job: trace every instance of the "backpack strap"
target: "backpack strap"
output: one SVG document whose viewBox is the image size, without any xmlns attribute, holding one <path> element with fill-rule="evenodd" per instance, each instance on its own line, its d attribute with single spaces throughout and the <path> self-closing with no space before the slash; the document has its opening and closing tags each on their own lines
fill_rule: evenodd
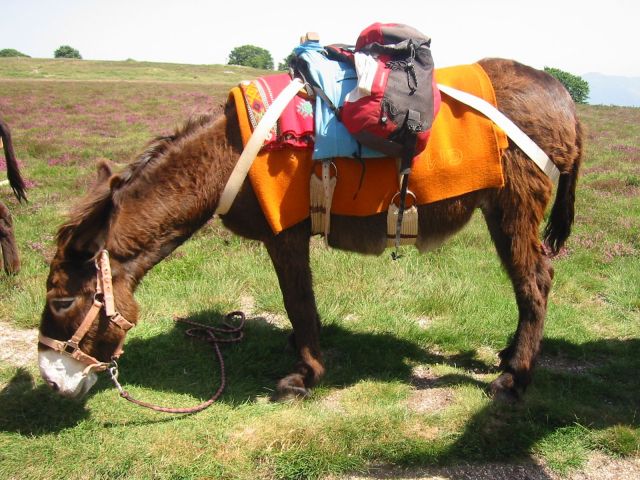
<svg viewBox="0 0 640 480">
<path fill-rule="evenodd" d="M 324 47 L 328 59 L 355 65 L 354 54 L 354 47 L 349 45 L 343 44 L 331 44 Z"/>
<path fill-rule="evenodd" d="M 340 110 L 329 98 L 323 90 L 313 78 L 309 70 L 309 64 L 305 61 L 297 57 L 296 57 L 292 63 L 291 68 L 293 72 L 293 76 L 296 78 L 300 78 L 304 83 L 308 93 L 312 93 L 316 96 L 322 99 L 322 100 L 334 114 L 339 121 L 340 117 Z"/>
</svg>

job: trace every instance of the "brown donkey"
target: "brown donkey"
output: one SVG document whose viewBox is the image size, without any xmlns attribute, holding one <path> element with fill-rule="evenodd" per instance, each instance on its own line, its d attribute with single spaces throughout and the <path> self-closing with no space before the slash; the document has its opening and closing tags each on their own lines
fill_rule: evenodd
<svg viewBox="0 0 640 480">
<path fill-rule="evenodd" d="M 8 208 L 0 201 L 0 248 L 2 251 L 2 257 L 0 265 L 4 264 L 4 269 L 7 274 L 12 274 L 17 273 L 20 269 L 20 264 L 19 255 L 14 235 L 12 219 Z M 3 147 L 7 168 L 7 175 L 9 183 L 15 195 L 19 201 L 26 201 L 25 184 L 21 177 L 18 165 L 15 156 L 10 131 L 6 123 L 0 117 L 0 136 Z"/>
<path fill-rule="evenodd" d="M 47 282 L 47 297 L 40 328 L 39 360 L 42 377 L 55 389 L 65 396 L 81 396 L 95 383 L 95 370 L 103 369 L 120 347 L 127 328 L 138 320 L 138 307 L 132 294 L 145 274 L 210 219 L 243 146 L 233 104 L 227 104 L 225 114 L 218 118 L 206 117 L 191 122 L 172 136 L 158 138 L 122 173 L 113 175 L 105 164 L 100 167 L 99 181 L 94 190 L 80 203 L 57 234 L 57 249 Z M 512 143 L 502 157 L 505 179 L 503 188 L 483 190 L 420 207 L 418 248 L 424 251 L 457 232 L 466 224 L 477 207 L 482 211 L 500 258 L 511 279 L 519 308 L 519 323 L 511 344 L 500 353 L 502 374 L 490 385 L 493 393 L 516 399 L 529 383 L 542 335 L 553 269 L 539 241 L 539 227 L 552 193 L 552 181 Z M 568 237 L 574 217 L 574 196 L 581 155 L 581 132 L 573 101 L 560 83 L 548 75 L 510 60 L 487 59 L 480 62 L 493 82 L 499 109 L 521 127 L 550 157 L 561 172 L 556 198 L 544 236 L 552 251 L 557 252 Z M 276 388 L 280 395 L 305 395 L 322 378 L 324 370 L 320 346 L 320 319 L 315 303 L 309 259 L 310 223 L 308 219 L 274 236 L 262 212 L 250 183 L 246 180 L 230 211 L 222 217 L 223 224 L 236 234 L 263 242 L 276 269 L 285 307 L 293 327 L 293 341 L 299 357 L 293 371 L 280 380 Z M 333 217 L 329 243 L 334 247 L 364 253 L 381 253 L 386 245 L 386 213 L 369 217 Z M 97 289 L 95 260 L 103 249 L 110 253 L 116 314 L 93 304 L 104 296 Z M 74 334 L 79 345 L 64 343 Z M 127 324 L 112 319 L 126 317 Z"/>
</svg>

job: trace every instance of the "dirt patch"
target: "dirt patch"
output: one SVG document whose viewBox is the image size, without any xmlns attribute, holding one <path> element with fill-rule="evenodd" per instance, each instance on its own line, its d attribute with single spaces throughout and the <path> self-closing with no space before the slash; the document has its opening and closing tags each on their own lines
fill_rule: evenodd
<svg viewBox="0 0 640 480">
<path fill-rule="evenodd" d="M 417 413 L 434 413 L 442 410 L 449 406 L 453 402 L 455 397 L 453 389 L 449 388 L 429 388 L 431 389 L 420 390 L 416 390 L 412 392 L 407 400 L 407 405 L 410 410 Z"/>
<path fill-rule="evenodd" d="M 536 362 L 537 367 L 546 369 L 551 371 L 579 375 L 587 373 L 596 366 L 594 363 L 578 360 L 566 358 L 567 357 L 541 355 Z"/>
<path fill-rule="evenodd" d="M 337 390 L 332 392 L 320 400 L 320 404 L 325 408 L 330 411 L 338 413 L 345 413 L 346 411 L 342 404 L 343 390 Z"/>
<path fill-rule="evenodd" d="M 637 255 L 638 251 L 634 246 L 623 242 L 610 242 L 604 239 L 604 232 L 595 232 L 597 233 L 587 235 L 583 234 L 578 234 L 570 238 L 570 247 L 563 247 L 558 254 L 552 257 L 555 260 L 571 256 L 576 250 L 601 251 L 601 260 L 605 263 L 609 263 L 619 257 L 629 257 Z M 627 223 L 629 229 L 633 227 L 632 223 Z M 621 221 L 621 225 L 624 227 L 625 223 Z M 545 252 L 551 256 L 548 250 Z M 640 188 L 637 193 L 640 194 Z"/>
<path fill-rule="evenodd" d="M 431 327 L 435 322 L 436 319 L 434 317 L 426 316 L 421 316 L 416 319 L 416 321 L 417 325 L 422 329 L 427 329 Z"/>
<path fill-rule="evenodd" d="M 283 329 L 287 328 L 290 324 L 287 318 L 283 315 L 269 313 L 253 314 L 247 319 L 250 321 L 261 321 L 265 322 L 270 325 L 278 328 Z"/>
<path fill-rule="evenodd" d="M 606 163 L 602 164 L 585 168 L 586 169 L 581 170 L 581 174 L 582 176 L 602 174 L 612 174 L 617 172 L 614 164 Z"/>
<path fill-rule="evenodd" d="M 345 477 L 344 480 L 362 480 L 385 479 L 412 480 L 555 480 L 559 477 L 554 476 L 548 469 L 533 459 L 531 462 L 518 464 L 502 464 L 498 463 L 476 464 L 470 464 L 448 467 L 429 467 L 417 469 L 380 468 L 371 470 L 369 476 L 355 476 Z"/>
<path fill-rule="evenodd" d="M 605 480 L 640 479 L 640 458 L 612 458 L 600 453 L 593 453 L 590 457 L 585 467 L 579 471 L 569 475 L 568 480 Z"/>
<path fill-rule="evenodd" d="M 51 242 L 54 236 L 46 235 L 43 240 L 39 241 L 32 241 L 27 243 L 27 244 L 31 250 L 37 252 L 40 256 L 42 260 L 46 265 L 50 264 L 54 256 L 55 252 L 55 248 L 51 246 Z"/>
<path fill-rule="evenodd" d="M 441 381 L 439 376 L 430 368 L 424 365 L 420 365 L 412 368 L 412 373 L 410 379 L 410 383 L 417 389 L 428 389 L 435 388 L 441 385 Z"/>
<path fill-rule="evenodd" d="M 342 480 L 370 480 L 387 479 L 410 480 L 623 480 L 640 479 L 640 458 L 612 458 L 599 453 L 594 453 L 589 459 L 586 466 L 565 476 L 561 476 L 553 472 L 538 459 L 533 459 L 529 462 L 517 464 L 503 463 L 470 464 L 448 467 L 430 467 L 415 469 L 403 469 L 388 467 L 374 467 L 367 476 L 352 476 L 342 477 Z"/>
<path fill-rule="evenodd" d="M 242 310 L 247 315 L 252 315 L 255 309 L 255 300 L 252 296 L 246 295 L 244 295 L 240 297 L 240 310 Z"/>
<path fill-rule="evenodd" d="M 628 257 L 635 256 L 637 253 L 636 249 L 632 246 L 625 243 L 619 242 L 608 244 L 603 254 L 603 258 L 606 263 L 612 262 L 614 258 L 621 257 Z"/>
<path fill-rule="evenodd" d="M 31 365 L 37 364 L 37 341 L 38 333 L 36 329 L 17 329 L 6 323 L 0 321 L 0 361 L 15 366 L 21 367 Z"/>
<path fill-rule="evenodd" d="M 283 315 L 264 312 L 257 313 L 255 310 L 255 299 L 249 295 L 243 295 L 240 299 L 240 310 L 244 312 L 248 321 L 261 321 L 281 329 L 285 328 L 290 325 L 288 318 Z"/>
<path fill-rule="evenodd" d="M 440 378 L 429 368 L 424 366 L 418 366 L 413 369 L 410 383 L 414 386 L 414 390 L 409 396 L 407 400 L 407 407 L 412 411 L 418 413 L 432 413 L 440 411 L 449 406 L 455 400 L 455 393 L 452 388 L 442 386 Z"/>
</svg>

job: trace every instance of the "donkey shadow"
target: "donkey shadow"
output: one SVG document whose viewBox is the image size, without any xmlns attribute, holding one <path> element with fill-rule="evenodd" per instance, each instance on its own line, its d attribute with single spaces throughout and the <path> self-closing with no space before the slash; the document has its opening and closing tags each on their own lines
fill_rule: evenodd
<svg viewBox="0 0 640 480">
<path fill-rule="evenodd" d="M 612 427 L 640 428 L 640 378 L 637 374 L 640 368 L 640 339 L 600 340 L 577 344 L 560 339 L 544 339 L 533 382 L 520 402 L 512 404 L 494 401 L 474 414 L 465 426 L 464 432 L 438 459 L 439 464 L 455 466 L 445 472 L 453 479 L 467 479 L 469 465 L 511 461 L 517 463 L 517 469 L 500 471 L 501 464 L 497 464 L 495 474 L 501 478 L 511 478 L 518 471 L 518 478 L 534 478 L 543 480 L 551 478 L 543 468 L 530 460 L 536 444 L 548 437 L 579 425 L 587 426 L 592 430 L 602 430 Z M 453 374 L 440 377 L 431 383 L 425 382 L 421 388 L 441 387 L 446 385 L 467 384 L 488 385 L 476 381 L 468 375 Z M 417 465 L 414 451 L 406 458 L 398 457 L 398 464 Z M 400 475 L 395 470 L 390 477 L 386 473 L 372 478 L 405 478 L 405 474 L 413 478 L 410 471 Z M 439 474 L 438 469 L 434 468 L 432 474 Z"/>
<path fill-rule="evenodd" d="M 220 384 L 220 369 L 212 348 L 202 341 L 184 336 L 187 327 L 176 323 L 171 330 L 150 338 L 129 338 L 125 345 L 126 352 L 119 361 L 120 380 L 125 389 L 130 386 L 189 395 L 195 398 L 194 403 L 208 399 Z M 410 341 L 400 339 L 389 333 L 366 333 L 354 332 L 336 325 L 323 327 L 323 337 L 328 373 L 323 382 L 323 386 L 341 388 L 366 379 L 407 381 L 411 376 L 411 368 L 406 360 L 415 363 L 444 363 L 489 371 L 489 367 L 473 359 L 474 352 L 464 352 L 449 357 L 431 353 Z M 264 317 L 247 318 L 244 338 L 240 343 L 221 345 L 225 365 L 227 386 L 219 402 L 235 406 L 273 395 L 276 382 L 289 372 L 296 356 L 288 341 L 291 330 L 272 325 Z M 0 430 L 32 435 L 46 434 L 72 427 L 91 415 L 86 403 L 95 393 L 114 388 L 105 373 L 86 397 L 80 400 L 63 399 L 41 382 L 35 380 L 28 370 L 20 368 L 0 393 Z M 212 310 L 192 314 L 188 319 L 217 327 L 225 318 L 220 311 Z M 161 421 L 170 421 L 180 416 L 165 416 Z M 114 401 L 121 401 L 113 390 Z M 156 420 L 144 420 L 150 424 Z"/>
<path fill-rule="evenodd" d="M 533 383 L 522 401 L 514 406 L 494 401 L 473 416 L 459 437 L 441 459 L 443 463 L 513 459 L 528 457 L 536 442 L 562 428 L 577 423 L 600 429 L 615 425 L 639 426 L 637 413 L 640 408 L 640 379 L 633 373 L 640 370 L 640 339 L 600 340 L 578 345 L 559 339 L 546 339 L 543 344 L 543 355 Z M 351 331 L 341 326 L 331 325 L 323 328 L 322 336 L 328 372 L 322 384 L 324 388 L 342 388 L 367 380 L 411 382 L 413 364 L 446 364 L 464 370 L 460 373 L 439 377 L 433 384 L 426 382 L 415 386 L 423 389 L 464 384 L 486 388 L 487 384 L 473 374 L 496 372 L 495 367 L 477 360 L 473 350 L 447 356 L 430 352 L 413 341 L 399 338 L 390 333 Z M 209 398 L 219 385 L 220 373 L 213 351 L 208 345 L 182 335 L 186 327 L 177 324 L 168 332 L 149 338 L 131 338 L 125 345 L 126 353 L 120 361 L 121 380 L 125 387 L 134 385 L 149 389 L 191 395 L 196 403 Z M 244 340 L 240 343 L 221 346 L 226 370 L 227 388 L 219 401 L 234 407 L 272 394 L 277 380 L 287 373 L 296 357 L 287 340 L 288 330 L 281 329 L 258 317 L 247 320 Z M 61 399 L 40 382 L 37 386 L 28 370 L 20 369 L 0 393 L 0 430 L 28 435 L 41 435 L 72 427 L 91 416 L 85 400 Z M 214 310 L 191 315 L 191 320 L 216 326 L 223 320 L 223 313 Z M 89 395 L 112 388 L 108 379 L 103 375 Z M 159 416 L 150 420 L 146 416 L 142 423 L 177 421 L 181 416 Z M 416 463 L 416 459 L 406 459 L 408 464 Z M 119 401 L 114 390 L 114 401 Z"/>
<path fill-rule="evenodd" d="M 11 379 L 0 392 L 0 431 L 14 432 L 24 435 L 38 435 L 56 432 L 76 425 L 89 416 L 89 412 L 83 407 L 82 403 L 68 400 L 53 394 L 49 388 L 41 383 L 36 386 L 36 382 L 30 371 L 20 366 Z"/>
</svg>

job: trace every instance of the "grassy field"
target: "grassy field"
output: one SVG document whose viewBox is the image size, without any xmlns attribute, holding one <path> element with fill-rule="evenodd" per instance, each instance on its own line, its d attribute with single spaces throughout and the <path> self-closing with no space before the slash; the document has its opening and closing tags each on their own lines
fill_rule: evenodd
<svg viewBox="0 0 640 480">
<path fill-rule="evenodd" d="M 526 463 L 539 478 L 566 477 L 585 468 L 594 455 L 637 462 L 640 452 L 640 109 L 584 106 L 578 109 L 587 130 L 587 152 L 578 189 L 576 225 L 565 251 L 553 262 L 556 269 L 539 368 L 523 402 L 514 406 L 492 403 L 485 387 L 496 375 L 496 356 L 515 329 L 517 314 L 513 294 L 479 214 L 463 232 L 433 253 L 421 256 L 411 249 L 400 262 L 324 250 L 314 239 L 312 254 L 317 301 L 325 327 L 322 340 L 327 364 L 327 377 L 308 400 L 277 403 L 268 401 L 276 380 L 288 372 L 295 358 L 285 345 L 290 330 L 268 256 L 260 244 L 233 237 L 214 220 L 145 277 L 136 295 L 142 310 L 140 325 L 129 334 L 121 364 L 121 379 L 133 395 L 172 406 L 190 406 L 208 397 L 218 383 L 217 367 L 207 347 L 187 340 L 171 319 L 175 313 L 214 324 L 229 310 L 243 309 L 249 318 L 244 342 L 224 348 L 229 385 L 220 401 L 199 415 L 172 417 L 143 410 L 120 400 L 105 377 L 82 402 L 59 399 L 40 381 L 36 364 L 0 363 L 0 478 L 30 479 L 203 478 L 336 478 L 351 474 L 368 474 L 436 466 L 453 469 L 465 464 Z M 3 185 L 0 198 L 12 211 L 23 264 L 22 273 L 13 277 L 0 276 L 0 322 L 25 330 L 38 325 L 55 231 L 65 213 L 93 179 L 95 159 L 105 157 L 123 166 L 155 135 L 167 133 L 192 114 L 219 109 L 231 85 L 260 71 L 216 66 L 0 58 L 0 113 L 12 128 L 16 151 L 29 186 L 29 204 L 19 205 Z"/>
</svg>

